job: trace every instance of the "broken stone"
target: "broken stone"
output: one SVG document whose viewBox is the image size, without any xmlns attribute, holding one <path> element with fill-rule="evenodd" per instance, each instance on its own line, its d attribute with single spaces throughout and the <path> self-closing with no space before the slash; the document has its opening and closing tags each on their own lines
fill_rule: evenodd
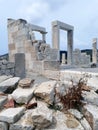
<svg viewBox="0 0 98 130">
<path fill-rule="evenodd" d="M 10 78 L 0 83 L 0 90 L 1 92 L 10 93 L 17 87 L 18 82 L 20 78 L 18 77 L 12 77 L 14 78 Z"/>
<path fill-rule="evenodd" d="M 8 123 L 4 122 L 0 122 L 0 130 L 8 130 Z"/>
<path fill-rule="evenodd" d="M 29 88 L 25 88 L 25 89 L 18 87 L 12 94 L 13 99 L 18 103 L 25 103 L 26 104 L 32 99 L 34 90 L 35 90 L 35 87 Z M 35 84 L 35 86 L 36 86 L 36 85 Z"/>
<path fill-rule="evenodd" d="M 28 78 L 25 78 L 19 81 L 19 86 L 23 88 L 28 87 L 30 87 L 32 80 Z"/>
<path fill-rule="evenodd" d="M 76 109 L 69 109 L 68 111 L 77 119 L 78 119 L 81 124 L 84 128 L 86 130 L 92 130 L 90 125 L 86 119 L 84 118 L 83 114 L 82 114 Z"/>
<path fill-rule="evenodd" d="M 82 91 L 82 96 L 85 101 L 89 103 L 91 103 L 95 105 L 98 105 L 98 96 L 97 92 L 96 94 L 93 90 L 89 92 L 85 91 Z"/>
<path fill-rule="evenodd" d="M 13 123 L 17 121 L 22 115 L 24 113 L 25 109 L 24 107 L 20 107 L 16 108 L 9 108 L 4 110 L 0 112 L 0 121 L 11 123 Z"/>
<path fill-rule="evenodd" d="M 46 81 L 48 82 L 44 82 L 40 84 L 34 92 L 35 96 L 39 97 L 45 101 L 46 103 L 51 104 L 53 103 L 54 99 L 54 89 L 56 85 L 56 81 Z"/>
<path fill-rule="evenodd" d="M 98 107 L 94 105 L 88 104 L 86 104 L 82 109 L 82 113 L 83 113 L 86 119 L 89 123 L 92 129 L 94 130 L 98 130 Z"/>
<path fill-rule="evenodd" d="M 53 120 L 53 118 L 52 114 L 53 114 L 52 110 L 51 110 L 47 107 L 45 103 L 41 102 L 38 102 L 38 107 L 37 108 L 32 110 L 32 117 L 34 126 L 35 126 L 40 129 L 46 128 L 47 127 L 51 125 Z"/>
<path fill-rule="evenodd" d="M 73 116 L 68 114 L 64 114 L 63 112 L 57 111 L 52 115 L 54 116 L 56 120 L 56 124 L 47 128 L 47 129 L 44 129 L 45 130 L 49 129 L 47 130 L 84 130 L 84 129 L 80 123 L 78 123 L 80 122 L 76 120 Z"/>
<path fill-rule="evenodd" d="M 88 86 L 95 91 L 98 90 L 98 82 L 97 78 L 90 78 L 90 80 L 88 80 L 87 85 Z"/>
<path fill-rule="evenodd" d="M 32 110 L 28 110 L 28 112 L 27 110 L 23 116 L 22 116 L 20 120 L 15 123 L 10 125 L 10 130 L 33 130 L 34 126 L 33 125 L 33 121 L 31 116 L 32 112 Z"/>
<path fill-rule="evenodd" d="M 83 118 L 83 114 L 82 114 L 76 109 L 69 109 L 68 111 L 76 118 L 79 120 Z"/>
<path fill-rule="evenodd" d="M 83 117 L 80 121 L 81 125 L 83 126 L 85 130 L 92 130 L 91 126 L 90 125 L 86 119 L 84 118 Z"/>
</svg>

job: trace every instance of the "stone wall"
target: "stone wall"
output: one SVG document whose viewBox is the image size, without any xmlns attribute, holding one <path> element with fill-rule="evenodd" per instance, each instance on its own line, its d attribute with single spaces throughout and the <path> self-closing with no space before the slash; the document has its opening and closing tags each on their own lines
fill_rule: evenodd
<svg viewBox="0 0 98 130">
<path fill-rule="evenodd" d="M 73 53 L 73 63 L 74 65 L 82 67 L 84 65 L 88 66 L 88 64 L 89 66 L 91 61 L 90 60 L 90 55 L 88 55 L 85 53 L 81 53 L 81 50 L 77 49 L 75 49 Z"/>
<path fill-rule="evenodd" d="M 8 19 L 8 39 L 9 45 L 8 43 L 9 51 L 9 60 L 12 62 L 16 62 L 15 59 L 15 54 L 22 53 L 24 53 L 25 57 L 25 65 L 26 75 L 30 72 L 36 72 L 42 74 L 43 74 L 46 67 L 46 64 L 47 65 L 47 68 L 51 69 L 52 68 L 57 69 L 58 65 L 56 67 L 52 61 L 54 61 L 58 64 L 57 58 L 58 56 L 58 51 L 57 49 L 53 49 L 47 44 L 46 43 L 45 38 L 46 30 L 45 28 L 27 23 L 28 22 L 22 19 L 15 20 L 11 19 Z M 42 36 L 42 39 L 37 41 L 34 35 L 34 31 L 38 31 Z M 47 61 L 48 65 L 47 64 L 46 63 Z"/>
<path fill-rule="evenodd" d="M 14 76 L 15 72 L 14 74 L 15 71 L 14 70 L 15 66 L 13 62 L 9 62 L 8 59 L 8 55 L 2 55 L 4 56 L 0 56 L 0 75 L 13 75 Z"/>
</svg>

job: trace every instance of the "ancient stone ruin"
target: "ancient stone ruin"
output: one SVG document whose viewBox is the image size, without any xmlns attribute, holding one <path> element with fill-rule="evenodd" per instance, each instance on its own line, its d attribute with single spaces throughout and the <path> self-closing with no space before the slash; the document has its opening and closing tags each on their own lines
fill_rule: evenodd
<svg viewBox="0 0 98 130">
<path fill-rule="evenodd" d="M 46 29 L 37 25 L 29 24 L 26 20 L 20 19 L 16 20 L 12 19 L 8 19 L 8 42 L 9 54 L 0 57 L 0 130 L 98 130 L 98 70 L 97 66 L 98 62 L 97 41 L 96 37 L 93 39 L 92 56 L 83 53 L 78 49 L 73 50 L 73 35 L 74 27 L 59 21 L 52 21 L 52 48 L 47 42 L 46 36 L 47 32 Z M 67 58 L 64 52 L 62 54 L 61 64 L 60 62 L 60 40 L 59 42 L 60 34 L 60 28 L 67 32 L 67 40 L 68 38 L 67 47 L 68 45 L 67 54 Z M 39 32 L 43 38 L 37 39 L 35 36 L 35 31 Z"/>
</svg>

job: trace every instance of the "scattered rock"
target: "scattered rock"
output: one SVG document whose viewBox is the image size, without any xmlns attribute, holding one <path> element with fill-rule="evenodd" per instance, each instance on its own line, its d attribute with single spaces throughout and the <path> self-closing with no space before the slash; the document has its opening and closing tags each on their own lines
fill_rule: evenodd
<svg viewBox="0 0 98 130">
<path fill-rule="evenodd" d="M 25 108 L 23 107 L 19 107 L 17 108 L 9 108 L 4 110 L 0 112 L 0 121 L 11 123 L 13 123 L 17 121 L 21 116 L 24 112 L 25 110 Z"/>
<path fill-rule="evenodd" d="M 88 104 L 86 104 L 82 109 L 82 113 L 83 113 L 86 119 L 89 123 L 92 129 L 94 130 L 98 130 L 98 107 L 94 105 Z"/>
<path fill-rule="evenodd" d="M 44 82 L 40 84 L 34 92 L 35 96 L 39 97 L 45 101 L 46 103 L 51 104 L 53 103 L 54 99 L 54 93 L 55 95 L 54 90 L 57 82 L 55 81 L 46 81 L 48 82 Z"/>
<path fill-rule="evenodd" d="M 90 125 L 86 119 L 84 118 L 83 117 L 80 121 L 81 124 L 84 128 L 84 130 L 92 130 L 91 126 Z"/>
<path fill-rule="evenodd" d="M 83 114 L 82 114 L 76 109 L 69 109 L 68 111 L 76 118 L 79 120 L 81 120 L 83 118 Z"/>
<path fill-rule="evenodd" d="M 36 84 L 34 87 L 30 88 L 23 88 L 25 89 L 18 87 L 12 94 L 13 99 L 18 103 L 23 103 L 27 104 L 32 98 L 33 97 L 33 93 L 36 87 Z"/>
<path fill-rule="evenodd" d="M 35 125 L 38 129 L 42 129 L 47 127 L 51 125 L 53 120 L 53 118 L 52 114 L 53 114 L 52 110 L 51 110 L 47 107 L 45 103 L 39 102 L 38 103 L 38 107 L 37 108 L 32 110 L 32 116 L 34 127 Z"/>
<path fill-rule="evenodd" d="M 30 86 L 33 81 L 34 80 L 32 80 L 29 78 L 25 78 L 19 81 L 19 86 L 23 88 L 27 88 L 30 87 Z"/>
<path fill-rule="evenodd" d="M 21 79 L 18 77 L 12 77 L 14 78 L 10 78 L 0 83 L 0 90 L 1 92 L 10 93 L 17 87 L 18 81 Z"/>
<path fill-rule="evenodd" d="M 69 109 L 68 111 L 77 119 L 78 119 L 81 124 L 84 128 L 86 130 L 92 130 L 90 125 L 86 119 L 84 118 L 83 114 L 82 114 L 76 109 Z"/>
<path fill-rule="evenodd" d="M 98 96 L 97 92 L 96 94 L 93 90 L 89 92 L 85 91 L 82 91 L 82 96 L 85 101 L 89 103 L 91 103 L 95 105 L 98 105 Z"/>
<path fill-rule="evenodd" d="M 80 123 L 78 123 L 80 122 L 76 120 L 73 116 L 66 114 L 63 113 L 59 111 L 56 111 L 53 115 L 55 118 L 57 123 L 55 124 L 57 125 L 51 126 L 48 128 L 43 130 L 84 130 L 84 129 Z"/>
<path fill-rule="evenodd" d="M 31 116 L 32 112 L 32 110 L 29 110 L 25 112 L 25 113 L 18 122 L 15 123 L 10 125 L 10 130 L 33 130 L 34 128 L 33 121 Z"/>
</svg>

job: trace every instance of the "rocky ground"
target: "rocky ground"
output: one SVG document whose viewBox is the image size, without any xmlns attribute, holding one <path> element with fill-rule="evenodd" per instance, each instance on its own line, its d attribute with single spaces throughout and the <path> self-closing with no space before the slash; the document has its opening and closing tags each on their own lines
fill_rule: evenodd
<svg viewBox="0 0 98 130">
<path fill-rule="evenodd" d="M 67 81 L 61 81 L 51 80 L 41 76 L 35 77 L 31 79 L 30 78 L 20 79 L 19 77 L 15 77 L 3 75 L 4 76 L 0 76 L 0 130 L 98 130 L 98 89 L 97 87 L 93 89 L 92 84 L 88 86 L 86 85 L 83 86 L 80 94 L 82 95 L 81 102 L 82 104 L 75 105 L 79 107 L 72 106 L 73 102 L 75 102 L 75 104 L 78 97 L 72 100 L 70 96 L 66 101 L 64 98 L 68 93 L 69 88 L 73 94 L 74 93 L 73 89 L 70 88 L 77 86 L 77 83 L 75 83 Z M 69 104 L 69 105 L 67 109 L 67 104 Z"/>
</svg>

